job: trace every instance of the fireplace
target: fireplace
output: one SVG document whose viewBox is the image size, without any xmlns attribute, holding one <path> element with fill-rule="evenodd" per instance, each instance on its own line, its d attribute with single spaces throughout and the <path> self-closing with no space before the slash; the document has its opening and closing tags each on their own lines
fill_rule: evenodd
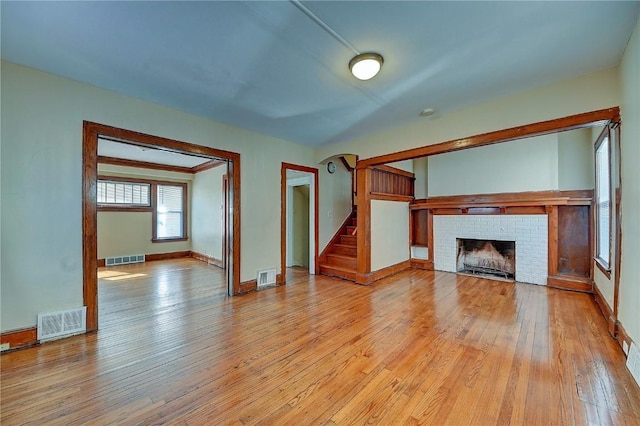
<svg viewBox="0 0 640 426">
<path fill-rule="evenodd" d="M 458 246 L 457 239 L 470 239 L 496 241 L 515 241 L 515 256 L 517 263 L 515 270 L 515 280 L 519 282 L 546 285 L 548 274 L 548 220 L 547 215 L 538 214 L 530 215 L 499 214 L 494 215 L 433 215 L 433 248 L 434 270 L 458 273 L 457 262 Z"/>
<path fill-rule="evenodd" d="M 504 279 L 511 280 L 515 280 L 515 262 L 516 258 L 515 241 L 506 241 L 456 238 L 457 246 L 456 268 L 457 272 L 478 275 L 483 277 Z"/>
</svg>

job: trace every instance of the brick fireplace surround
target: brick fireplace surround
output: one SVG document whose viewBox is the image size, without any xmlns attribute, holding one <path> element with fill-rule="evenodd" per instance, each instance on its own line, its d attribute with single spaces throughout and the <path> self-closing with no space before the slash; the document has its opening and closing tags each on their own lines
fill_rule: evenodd
<svg viewBox="0 0 640 426">
<path fill-rule="evenodd" d="M 548 274 L 548 215 L 435 215 L 433 221 L 434 269 L 449 272 L 456 272 L 457 238 L 509 241 L 515 241 L 516 251 L 516 281 L 541 285 L 546 285 Z"/>
</svg>

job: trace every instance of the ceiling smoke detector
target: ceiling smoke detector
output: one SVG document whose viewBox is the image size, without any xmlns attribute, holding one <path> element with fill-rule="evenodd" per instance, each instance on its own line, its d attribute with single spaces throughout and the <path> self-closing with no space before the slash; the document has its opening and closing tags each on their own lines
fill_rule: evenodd
<svg viewBox="0 0 640 426">
<path fill-rule="evenodd" d="M 432 108 L 428 108 L 421 111 L 419 115 L 423 117 L 427 117 L 433 115 L 435 112 L 436 111 Z"/>
</svg>

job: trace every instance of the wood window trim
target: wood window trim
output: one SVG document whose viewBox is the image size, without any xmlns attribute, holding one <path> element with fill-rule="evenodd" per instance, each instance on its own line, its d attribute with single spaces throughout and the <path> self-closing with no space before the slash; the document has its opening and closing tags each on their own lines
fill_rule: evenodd
<svg viewBox="0 0 640 426">
<path fill-rule="evenodd" d="M 612 211 L 613 213 L 614 203 L 612 189 L 612 184 L 613 180 L 612 173 L 612 143 L 609 126 L 605 127 L 594 144 L 594 148 L 595 176 L 596 181 L 594 191 L 595 244 L 594 259 L 596 265 L 610 280 L 611 276 L 611 271 L 613 218 Z M 608 259 L 604 259 L 599 256 L 599 244 L 600 224 L 598 215 L 599 193 L 597 162 L 597 154 L 605 139 L 607 140 L 607 150 L 608 172 L 607 181 L 608 179 L 610 212 L 608 236 L 609 240 L 608 249 Z"/>
<path fill-rule="evenodd" d="M 159 182 L 159 181 L 152 185 L 152 192 L 151 196 L 153 209 L 152 214 L 152 243 L 158 243 L 188 241 L 188 187 L 187 183 L 171 182 Z M 178 237 L 157 238 L 157 218 L 158 214 L 157 209 L 157 190 L 159 185 L 166 186 L 182 187 L 183 194 L 182 201 L 182 213 L 183 217 L 182 224 L 182 235 Z"/>
<path fill-rule="evenodd" d="M 152 212 L 152 237 L 151 241 L 154 243 L 160 243 L 188 241 L 188 184 L 184 182 L 151 179 L 145 178 L 135 178 L 106 175 L 98 175 L 98 181 L 103 180 L 118 182 L 122 182 L 146 184 L 150 185 L 150 206 L 125 206 L 98 204 L 97 211 L 102 212 Z M 157 189 L 158 185 L 182 187 L 183 191 L 182 209 L 183 217 L 182 235 L 179 237 L 161 238 L 157 238 Z"/>
<path fill-rule="evenodd" d="M 594 262 L 597 268 L 605 275 L 607 279 L 611 280 L 611 270 L 608 266 L 604 264 L 600 258 L 596 256 L 595 258 L 594 256 Z"/>
<path fill-rule="evenodd" d="M 139 206 L 141 207 L 133 206 L 128 206 L 106 205 L 100 205 L 96 208 L 98 212 L 153 212 L 153 206 Z"/>
</svg>

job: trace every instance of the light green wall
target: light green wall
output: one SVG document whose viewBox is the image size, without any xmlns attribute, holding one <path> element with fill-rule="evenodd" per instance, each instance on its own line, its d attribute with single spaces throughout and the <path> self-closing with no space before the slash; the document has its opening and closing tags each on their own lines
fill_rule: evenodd
<svg viewBox="0 0 640 426">
<path fill-rule="evenodd" d="M 594 189 L 594 140 L 591 135 L 591 129 L 585 128 L 558 133 L 558 190 L 569 190 Z"/>
<path fill-rule="evenodd" d="M 436 155 L 428 158 L 428 196 L 438 196 L 552 190 L 558 189 L 558 148 L 557 135 L 551 134 L 505 143 Z"/>
<path fill-rule="evenodd" d="M 223 206 L 223 176 L 227 173 L 226 165 L 222 165 L 196 174 L 195 173 L 192 186 L 191 221 L 191 250 L 222 261 L 222 243 L 224 223 Z"/>
<path fill-rule="evenodd" d="M 409 203 L 379 200 L 371 200 L 371 270 L 376 271 L 402 262 L 408 260 L 410 256 L 409 239 Z"/>
<path fill-rule="evenodd" d="M 292 187 L 292 234 L 292 266 L 309 267 L 309 185 L 301 185 Z"/>
<path fill-rule="evenodd" d="M 640 26 L 639 20 L 627 47 L 620 66 L 621 91 L 622 95 L 621 110 L 622 125 L 621 129 L 622 189 L 622 213 L 623 217 L 622 226 L 623 233 L 622 246 L 622 261 L 619 304 L 619 319 L 629 336 L 640 346 L 640 207 Z"/>
<path fill-rule="evenodd" d="M 423 158 L 413 159 L 413 170 L 415 178 L 414 185 L 414 195 L 416 199 L 422 199 L 428 197 L 428 157 L 421 157 Z"/>
<path fill-rule="evenodd" d="M 313 149 L 180 112 L 169 108 L 6 62 L 1 62 L 1 137 L 2 141 L 1 188 L 2 198 L 1 327 L 2 331 L 34 326 L 37 314 L 81 306 L 83 302 L 82 285 L 82 120 L 91 121 L 183 141 L 237 152 L 241 154 L 241 281 L 255 280 L 257 271 L 272 268 L 280 269 L 280 170 L 282 161 L 314 167 Z"/>
<path fill-rule="evenodd" d="M 506 143 L 437 155 L 428 157 L 428 195 L 433 196 L 554 190 L 570 190 L 593 189 L 593 142 L 590 129 L 580 129 L 523 139 Z M 413 164 L 419 164 L 416 159 Z"/>
</svg>

